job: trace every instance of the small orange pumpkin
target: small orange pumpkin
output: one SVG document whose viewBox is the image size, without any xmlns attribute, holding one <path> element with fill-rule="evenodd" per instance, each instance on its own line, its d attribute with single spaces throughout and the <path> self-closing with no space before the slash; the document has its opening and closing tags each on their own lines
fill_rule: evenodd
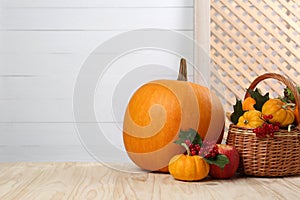
<svg viewBox="0 0 300 200">
<path fill-rule="evenodd" d="M 170 160 L 169 165 L 169 171 L 172 176 L 176 179 L 178 180 L 189 181 L 195 181 L 203 179 L 208 175 L 210 168 L 209 164 L 200 156 L 198 155 L 190 156 L 190 154 L 187 145 L 186 147 L 188 153 L 187 155 L 183 154 L 176 155 Z"/>
<path fill-rule="evenodd" d="M 239 117 L 238 121 L 237 126 L 248 128 L 256 128 L 260 126 L 265 122 L 263 118 L 262 117 L 262 113 L 260 111 L 256 110 L 248 110 L 250 111 L 246 111 L 243 115 Z"/>
<path fill-rule="evenodd" d="M 242 107 L 243 111 L 254 110 L 255 110 L 254 105 L 256 104 L 256 100 L 255 99 L 251 97 L 247 97 L 242 103 Z"/>
<path fill-rule="evenodd" d="M 152 171 L 161 171 L 168 172 L 168 164 L 171 158 L 175 155 L 182 153 L 183 149 L 178 145 L 173 143 L 178 137 L 180 130 L 195 129 L 203 140 L 207 136 L 211 140 L 213 139 L 222 142 L 225 120 L 223 107 L 218 97 L 207 88 L 198 84 L 187 82 L 186 61 L 181 58 L 180 72 L 177 80 L 157 80 L 149 82 L 140 87 L 133 95 L 129 102 L 125 113 L 123 125 L 123 137 L 124 145 L 128 155 L 135 164 L 144 169 Z"/>
<path fill-rule="evenodd" d="M 295 106 L 295 104 L 286 103 L 282 101 L 279 99 L 269 99 L 269 100 L 265 102 L 262 108 L 262 114 L 265 115 L 272 115 L 272 119 L 269 120 L 269 122 L 274 123 L 278 122 L 280 123 L 280 127 L 285 127 L 294 122 L 295 117 L 294 110 L 290 108 L 290 105 Z"/>
</svg>

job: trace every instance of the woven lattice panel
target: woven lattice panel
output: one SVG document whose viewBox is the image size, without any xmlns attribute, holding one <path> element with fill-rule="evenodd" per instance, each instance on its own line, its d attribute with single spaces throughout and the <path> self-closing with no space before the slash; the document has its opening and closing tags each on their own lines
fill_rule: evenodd
<svg viewBox="0 0 300 200">
<path fill-rule="evenodd" d="M 300 1 L 296 0 L 245 0 L 241 1 L 227 0 L 211 0 L 211 10 L 210 14 L 211 18 L 210 24 L 211 34 L 210 49 L 212 62 L 216 67 L 215 71 L 212 75 L 212 89 L 224 95 L 224 103 L 226 111 L 231 111 L 236 98 L 242 99 L 248 86 L 253 79 L 259 75 L 269 72 L 279 73 L 286 76 L 295 83 L 300 84 Z M 258 86 L 263 92 L 269 91 L 272 97 L 282 96 L 283 85 L 274 80 L 264 82 Z M 224 85 L 224 89 L 220 87 Z"/>
</svg>

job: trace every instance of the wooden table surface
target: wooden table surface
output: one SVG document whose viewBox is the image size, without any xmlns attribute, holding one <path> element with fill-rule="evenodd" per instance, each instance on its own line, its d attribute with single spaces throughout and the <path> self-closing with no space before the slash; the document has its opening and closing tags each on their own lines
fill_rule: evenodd
<svg viewBox="0 0 300 200">
<path fill-rule="evenodd" d="M 300 200 L 300 176 L 281 178 L 264 178 L 238 177 L 228 180 L 215 180 L 208 178 L 198 182 L 185 182 L 174 180 L 170 174 L 153 173 L 142 171 L 131 164 L 127 164 L 119 165 L 111 164 L 107 166 L 103 164 L 94 162 L 96 163 L 0 163 L 0 199 L 4 200 L 19 199 L 23 200 L 32 199 L 42 200 L 69 199 L 81 200 L 88 199 L 106 200 L 115 199 L 164 199 L 168 200 L 183 199 L 202 199 L 206 200 L 213 199 L 254 199 L 272 200 L 277 199 Z"/>
</svg>

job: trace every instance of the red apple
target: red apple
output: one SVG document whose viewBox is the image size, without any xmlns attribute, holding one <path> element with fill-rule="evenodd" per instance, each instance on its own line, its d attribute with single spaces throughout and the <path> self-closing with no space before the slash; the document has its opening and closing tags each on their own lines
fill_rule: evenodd
<svg viewBox="0 0 300 200">
<path fill-rule="evenodd" d="M 239 165 L 239 156 L 238 152 L 235 147 L 231 145 L 221 144 L 217 144 L 219 153 L 227 156 L 229 160 L 229 164 L 226 164 L 224 168 L 223 169 L 216 165 L 212 164 L 210 166 L 210 171 L 209 173 L 212 178 L 221 178 L 225 179 L 226 178 L 230 178 L 234 176 L 236 172 Z"/>
</svg>

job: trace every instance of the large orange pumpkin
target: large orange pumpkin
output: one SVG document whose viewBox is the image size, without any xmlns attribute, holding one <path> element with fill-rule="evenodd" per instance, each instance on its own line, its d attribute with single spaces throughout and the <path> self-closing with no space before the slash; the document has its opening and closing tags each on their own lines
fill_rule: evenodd
<svg viewBox="0 0 300 200">
<path fill-rule="evenodd" d="M 180 72 L 177 80 L 157 80 L 149 82 L 142 86 L 134 93 L 129 102 L 125 114 L 123 128 L 123 139 L 126 150 L 129 156 L 135 164 L 144 169 L 152 171 L 161 171 L 168 172 L 168 163 L 173 156 L 178 154 L 183 153 L 184 149 L 178 145 L 173 143 L 178 137 L 180 130 L 187 130 L 191 128 L 197 131 L 202 139 L 213 140 L 217 140 L 221 142 L 223 135 L 224 124 L 225 120 L 223 107 L 217 96 L 206 87 L 193 83 L 187 82 L 186 61 L 181 58 Z"/>
</svg>

